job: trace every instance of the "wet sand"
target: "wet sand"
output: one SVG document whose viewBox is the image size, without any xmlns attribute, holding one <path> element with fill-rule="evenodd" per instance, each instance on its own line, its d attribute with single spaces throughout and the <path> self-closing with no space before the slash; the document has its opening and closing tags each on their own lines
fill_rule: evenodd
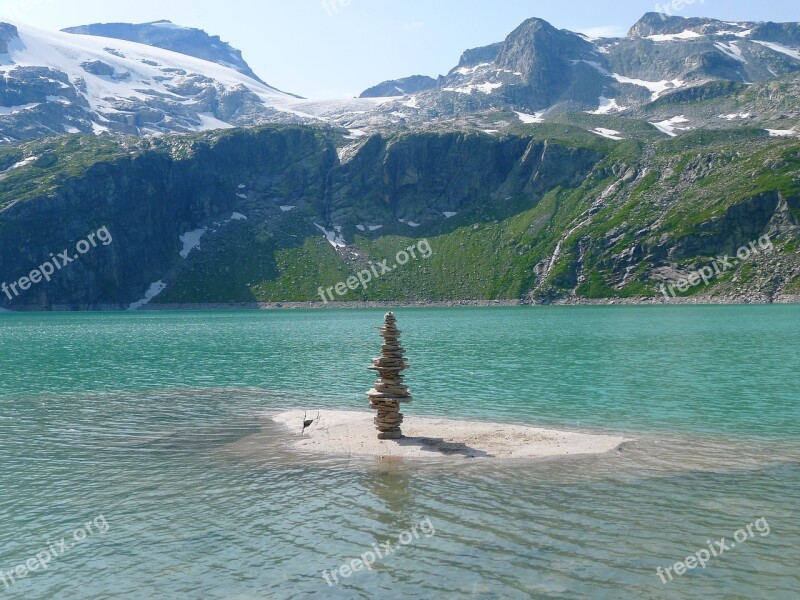
<svg viewBox="0 0 800 600">
<path fill-rule="evenodd" d="M 292 444 L 294 449 L 317 453 L 343 456 L 421 458 L 448 458 L 455 459 L 476 458 L 525 459 L 607 453 L 629 440 L 622 437 L 546 429 L 518 425 L 488 422 L 451 420 L 406 416 L 402 426 L 404 437 L 398 440 L 377 440 L 373 419 L 375 413 L 325 410 L 293 410 L 272 416 L 272 420 L 285 426 L 298 437 Z"/>
</svg>

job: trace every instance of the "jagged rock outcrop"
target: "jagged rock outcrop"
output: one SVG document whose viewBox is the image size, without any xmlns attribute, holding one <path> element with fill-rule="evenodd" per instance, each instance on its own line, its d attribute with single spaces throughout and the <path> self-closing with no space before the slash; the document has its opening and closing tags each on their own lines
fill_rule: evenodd
<svg viewBox="0 0 800 600">
<path fill-rule="evenodd" d="M 18 31 L 15 25 L 7 23 L 0 23 L 0 54 L 7 54 L 9 51 L 9 43 L 18 38 Z"/>
<path fill-rule="evenodd" d="M 363 98 L 380 97 L 401 96 L 413 94 L 437 88 L 437 80 L 428 76 L 416 75 L 402 79 L 386 81 L 364 91 L 359 97 Z"/>
<path fill-rule="evenodd" d="M 495 61 L 503 46 L 503 42 L 499 42 L 490 45 L 466 50 L 462 55 L 456 68 L 471 67 L 481 64 L 487 63 L 491 63 Z"/>
</svg>

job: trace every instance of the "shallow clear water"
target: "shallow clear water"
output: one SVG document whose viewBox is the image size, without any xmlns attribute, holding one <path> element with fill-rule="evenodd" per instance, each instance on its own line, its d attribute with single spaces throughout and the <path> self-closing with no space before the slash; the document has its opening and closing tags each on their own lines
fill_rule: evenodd
<svg viewBox="0 0 800 600">
<path fill-rule="evenodd" d="M 376 330 L 383 311 L 341 311 L 0 315 L 0 574 L 9 572 L 64 536 L 72 546 L 38 570 L 0 589 L 9 598 L 525 598 L 798 598 L 800 572 L 800 306 L 684 307 L 406 309 L 396 310 L 412 369 L 407 375 L 416 399 L 406 413 L 518 422 L 623 434 L 634 441 L 609 455 L 519 463 L 420 464 L 298 455 L 286 450 L 287 433 L 263 416 L 285 408 L 321 407 L 363 409 L 374 376 L 364 368 L 381 345 Z M 725 537 L 763 517 L 769 526 L 709 562 L 664 585 L 657 572 Z M 322 576 L 427 519 L 434 526 L 374 565 L 328 586 Z M 76 541 L 72 532 L 102 514 L 109 528 Z"/>
</svg>

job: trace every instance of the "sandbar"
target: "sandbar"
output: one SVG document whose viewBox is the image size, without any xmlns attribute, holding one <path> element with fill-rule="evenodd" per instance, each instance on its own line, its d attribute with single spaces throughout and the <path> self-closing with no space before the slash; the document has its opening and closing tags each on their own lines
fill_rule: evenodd
<svg viewBox="0 0 800 600">
<path fill-rule="evenodd" d="M 402 427 L 404 438 L 397 440 L 377 440 L 373 419 L 375 413 L 337 410 L 294 410 L 271 416 L 272 420 L 286 426 L 297 438 L 292 445 L 294 449 L 316 453 L 334 455 L 383 458 L 526 459 L 608 453 L 630 440 L 612 435 L 554 430 L 514 424 L 419 417 L 406 415 Z"/>
</svg>

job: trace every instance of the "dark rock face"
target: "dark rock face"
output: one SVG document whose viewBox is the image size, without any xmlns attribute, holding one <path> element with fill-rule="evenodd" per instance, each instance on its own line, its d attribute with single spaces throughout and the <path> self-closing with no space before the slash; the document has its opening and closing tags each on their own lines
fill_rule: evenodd
<svg viewBox="0 0 800 600">
<path fill-rule="evenodd" d="M 466 50 L 462 55 L 459 61 L 458 67 L 470 67 L 485 63 L 494 62 L 497 58 L 503 45 L 502 41 L 487 46 Z"/>
<path fill-rule="evenodd" d="M 441 226 L 444 212 L 479 211 L 489 201 L 496 211 L 512 212 L 533 206 L 553 187 L 578 185 L 601 157 L 595 152 L 516 137 L 503 139 L 472 133 L 427 134 L 371 138 L 346 164 L 339 161 L 334 143 L 335 135 L 302 126 L 233 131 L 212 142 L 193 142 L 184 158 L 174 158 L 166 145 L 156 139 L 150 151 L 95 164 L 79 177 L 65 179 L 50 195 L 13 204 L 0 212 L 0 277 L 10 282 L 39 265 L 50 253 L 69 248 L 99 226 L 107 226 L 115 242 L 93 251 L 58 274 L 47 286 L 38 286 L 12 304 L 0 296 L 0 306 L 17 309 L 66 305 L 85 308 L 105 306 L 125 307 L 139 298 L 149 285 L 181 267 L 179 235 L 229 217 L 234 210 L 252 215 L 288 204 L 297 208 L 284 218 L 300 218 L 309 235 L 319 235 L 313 223 L 342 225 L 346 236 L 360 223 L 395 223 L 401 218 L 417 220 L 422 228 Z M 247 200 L 233 193 L 242 182 L 247 182 Z"/>
<path fill-rule="evenodd" d="M 387 97 L 412 94 L 437 88 L 437 80 L 427 76 L 416 75 L 410 77 L 397 80 L 389 80 L 366 90 L 360 95 L 361 98 L 382 97 Z"/>
<path fill-rule="evenodd" d="M 499 139 L 474 133 L 453 132 L 449 133 L 422 133 L 389 140 L 378 136 L 370 140 L 351 161 L 337 168 L 331 175 L 328 210 L 332 222 L 355 225 L 362 222 L 383 223 L 395 222 L 400 218 L 424 224 L 439 222 L 444 212 L 460 212 L 474 209 L 490 198 L 498 211 L 521 196 L 528 198 L 531 206 L 548 190 L 559 185 L 572 186 L 585 175 L 599 158 L 595 151 L 572 149 L 518 137 Z"/>
<path fill-rule="evenodd" d="M 603 84 L 596 78 L 601 74 L 584 61 L 597 62 L 594 46 L 576 34 L 557 30 L 548 23 L 540 19 L 530 19 L 509 35 L 503 44 L 496 60 L 497 67 L 516 73 L 521 73 L 522 83 L 515 96 L 522 92 L 526 98 L 530 98 L 532 108 L 545 108 L 566 100 L 576 100 L 594 103 L 603 92 Z M 575 85 L 578 79 L 583 79 L 579 86 Z"/>
<path fill-rule="evenodd" d="M 67 75 L 63 72 L 45 67 L 31 67 L 23 66 L 14 69 L 6 73 L 6 77 L 0 80 L 0 106 L 11 106 L 22 105 L 39 102 L 44 103 L 48 102 L 47 97 L 52 96 L 62 97 L 72 103 L 82 106 L 88 106 L 86 100 L 72 88 Z"/>
<path fill-rule="evenodd" d="M 796 47 L 800 41 L 800 23 L 778 23 L 769 22 L 754 24 L 753 31 L 753 38 L 760 40 L 778 43 Z"/>
<path fill-rule="evenodd" d="M 97 36 L 132 41 L 181 53 L 231 67 L 259 82 L 264 83 L 252 70 L 243 58 L 241 52 L 220 39 L 219 36 L 210 36 L 202 30 L 177 26 L 168 21 L 159 21 L 140 24 L 118 23 L 94 24 L 67 28 L 62 31 L 70 33 Z"/>
<path fill-rule="evenodd" d="M 0 54 L 7 54 L 9 50 L 8 45 L 11 41 L 19 38 L 17 27 L 11 24 L 2 22 L 4 23 L 0 23 Z"/>
<path fill-rule="evenodd" d="M 14 307 L 37 306 L 48 309 L 58 304 L 91 309 L 103 306 L 126 307 L 174 266 L 181 264 L 179 235 L 231 214 L 240 200 L 233 192 L 240 181 L 250 181 L 268 201 L 289 198 L 312 211 L 321 210 L 325 176 L 336 158 L 334 146 L 310 129 L 293 128 L 284 130 L 241 131 L 214 144 L 193 144 L 186 159 L 176 159 L 159 144 L 151 151 L 131 157 L 122 157 L 112 162 L 97 162 L 79 177 L 66 179 L 53 193 L 29 202 L 20 202 L 0 211 L 0 277 L 9 282 L 23 276 L 47 259 L 49 253 L 74 248 L 77 241 L 104 225 L 115 239 L 109 246 L 100 246 L 65 268 L 49 284 L 36 286 L 19 299 Z M 9 306 L 8 299 L 2 296 L 0 306 Z"/>
<path fill-rule="evenodd" d="M 758 238 L 766 228 L 775 215 L 780 199 L 778 191 L 759 194 L 740 204 L 731 206 L 722 217 L 710 220 L 699 227 L 697 233 L 688 235 L 682 238 L 668 250 L 664 246 L 654 249 L 653 256 L 666 261 L 699 256 L 722 255 L 727 254 L 733 256 L 739 248 Z"/>
<path fill-rule="evenodd" d="M 115 73 L 115 69 L 110 65 L 104 62 L 98 60 L 82 63 L 81 67 L 87 72 L 100 76 L 113 76 Z"/>
</svg>

